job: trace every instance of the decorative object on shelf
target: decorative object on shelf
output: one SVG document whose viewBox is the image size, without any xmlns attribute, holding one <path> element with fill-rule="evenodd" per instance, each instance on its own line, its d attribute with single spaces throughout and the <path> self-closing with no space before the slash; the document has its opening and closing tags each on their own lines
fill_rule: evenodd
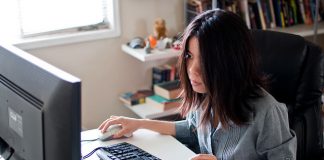
<svg viewBox="0 0 324 160">
<path fill-rule="evenodd" d="M 157 40 L 154 36 L 150 35 L 148 38 L 148 40 L 152 49 L 156 47 L 157 41 Z"/>
<path fill-rule="evenodd" d="M 136 48 L 144 48 L 145 46 L 145 40 L 141 37 L 136 37 L 132 39 L 128 44 L 129 47 L 130 45 L 130 47 L 135 49 Z"/>
<path fill-rule="evenodd" d="M 167 45 L 165 40 L 164 42 L 164 40 L 166 37 L 166 32 L 167 30 L 165 24 L 165 20 L 159 17 L 155 19 L 153 29 L 153 35 L 150 35 L 148 38 L 150 45 L 152 49 L 156 48 L 156 47 L 161 50 L 165 49 Z"/>
<path fill-rule="evenodd" d="M 177 51 L 181 50 L 181 41 L 182 33 L 180 32 L 178 33 L 177 34 L 177 35 L 173 37 L 171 47 L 172 48 L 175 50 L 179 50 Z"/>
<path fill-rule="evenodd" d="M 159 17 L 159 18 L 156 19 L 154 23 L 154 30 L 153 32 L 154 36 L 157 40 L 164 39 L 166 36 L 166 30 L 167 32 L 165 20 Z"/>
<path fill-rule="evenodd" d="M 146 45 L 144 49 L 145 51 L 145 53 L 150 54 L 152 49 L 150 41 L 147 39 L 146 41 Z"/>
<path fill-rule="evenodd" d="M 161 39 L 157 41 L 156 49 L 161 50 L 163 50 L 167 48 L 170 48 L 172 41 L 172 39 L 170 38 L 166 38 L 168 37 Z"/>
<path fill-rule="evenodd" d="M 172 48 L 176 50 L 181 50 L 181 41 L 179 40 L 177 40 L 172 43 Z"/>
</svg>

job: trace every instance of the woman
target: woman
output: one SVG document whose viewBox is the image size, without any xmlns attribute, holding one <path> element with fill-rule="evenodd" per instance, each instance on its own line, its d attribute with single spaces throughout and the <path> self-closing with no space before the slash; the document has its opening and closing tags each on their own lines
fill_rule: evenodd
<svg viewBox="0 0 324 160">
<path fill-rule="evenodd" d="M 294 132 L 290 131 L 289 127 L 287 110 L 285 105 L 278 102 L 268 93 L 263 89 L 265 80 L 258 72 L 258 63 L 250 32 L 242 19 L 233 13 L 220 10 L 210 10 L 196 17 L 188 26 L 183 37 L 183 52 L 179 59 L 180 79 L 183 90 L 181 95 L 183 102 L 181 107 L 182 115 L 186 115 L 186 120 L 174 122 L 170 122 L 142 119 L 135 119 L 123 117 L 111 117 L 101 124 L 99 128 L 104 132 L 111 124 L 121 124 L 123 128 L 115 137 L 117 138 L 127 133 L 131 133 L 140 128 L 146 128 L 164 134 L 175 136 L 178 140 L 191 146 L 198 146 L 198 154 L 191 159 L 220 159 L 224 160 L 237 159 L 245 159 L 249 160 L 258 159 L 296 159 L 296 138 Z"/>
</svg>

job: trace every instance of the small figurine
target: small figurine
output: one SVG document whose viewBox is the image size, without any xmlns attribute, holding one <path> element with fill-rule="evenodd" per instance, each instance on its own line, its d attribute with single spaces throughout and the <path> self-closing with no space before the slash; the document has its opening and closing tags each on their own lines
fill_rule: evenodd
<svg viewBox="0 0 324 160">
<path fill-rule="evenodd" d="M 149 39 L 147 39 L 146 42 L 146 46 L 144 48 L 145 53 L 150 54 L 152 49 L 151 47 L 151 43 Z"/>
<path fill-rule="evenodd" d="M 153 30 L 154 37 L 158 40 L 160 40 L 166 37 L 166 30 L 167 32 L 166 27 L 165 20 L 161 18 L 157 18 L 154 23 L 154 32 Z"/>
<path fill-rule="evenodd" d="M 157 40 L 154 36 L 150 35 L 148 38 L 148 42 L 150 43 L 150 47 L 153 48 L 155 48 L 157 44 Z"/>
<path fill-rule="evenodd" d="M 161 39 L 157 41 L 156 49 L 157 48 L 159 50 L 163 50 L 169 48 L 170 48 L 172 41 L 172 39 L 170 38 L 163 38 L 165 39 Z"/>
<path fill-rule="evenodd" d="M 181 45 L 181 41 L 180 40 L 176 40 L 176 41 L 172 43 L 172 48 L 176 50 L 181 50 L 182 46 Z"/>
<path fill-rule="evenodd" d="M 162 40 L 166 38 L 166 31 L 165 20 L 161 18 L 157 18 L 154 22 L 153 31 L 153 35 L 148 36 L 148 41 L 151 49 L 157 48 L 161 50 L 165 49 L 167 45 L 166 43 Z"/>
</svg>

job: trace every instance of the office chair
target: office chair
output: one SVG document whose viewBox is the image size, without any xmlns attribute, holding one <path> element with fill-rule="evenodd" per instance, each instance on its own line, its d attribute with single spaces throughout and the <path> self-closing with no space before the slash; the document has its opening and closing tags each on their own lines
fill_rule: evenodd
<svg viewBox="0 0 324 160">
<path fill-rule="evenodd" d="M 261 65 L 261 72 L 265 73 L 268 77 L 268 92 L 274 96 L 280 103 L 285 103 L 288 108 L 289 120 L 290 128 L 295 131 L 297 138 L 297 160 L 320 159 L 323 141 L 322 134 L 322 122 L 320 113 L 321 109 L 321 98 L 323 86 L 323 74 L 324 62 L 322 50 L 317 46 L 305 40 L 303 37 L 290 34 L 271 31 L 254 30 L 252 33 L 256 46 L 257 53 L 260 53 Z"/>
</svg>

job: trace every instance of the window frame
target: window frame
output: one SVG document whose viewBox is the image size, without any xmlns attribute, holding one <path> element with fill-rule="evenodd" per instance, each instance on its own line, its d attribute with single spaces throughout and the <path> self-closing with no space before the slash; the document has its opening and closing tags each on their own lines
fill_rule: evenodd
<svg viewBox="0 0 324 160">
<path fill-rule="evenodd" d="M 20 38 L 17 40 L 13 42 L 13 45 L 17 46 L 18 48 L 27 50 L 30 49 L 42 48 L 47 47 L 61 45 L 70 44 L 89 41 L 94 40 L 98 40 L 107 38 L 111 38 L 120 36 L 121 32 L 120 21 L 119 4 L 118 0 L 112 0 L 113 13 L 112 20 L 112 21 L 108 23 L 110 24 L 110 28 L 109 29 L 105 29 L 89 31 L 83 31 L 72 33 L 56 34 L 52 35 L 48 35 L 36 37 L 32 37 Z"/>
</svg>

